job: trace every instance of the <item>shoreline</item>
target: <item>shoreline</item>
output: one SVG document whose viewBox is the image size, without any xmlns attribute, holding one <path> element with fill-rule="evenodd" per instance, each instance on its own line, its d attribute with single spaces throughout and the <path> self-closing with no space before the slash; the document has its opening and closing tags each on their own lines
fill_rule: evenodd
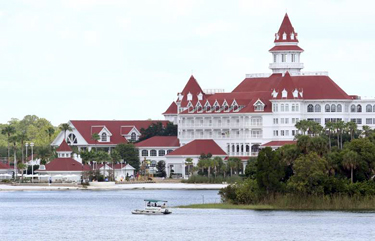
<svg viewBox="0 0 375 241">
<path fill-rule="evenodd" d="M 55 191 L 78 190 L 139 190 L 218 190 L 227 186 L 229 184 L 201 184 L 179 183 L 138 183 L 134 184 L 117 184 L 113 186 L 101 187 L 94 187 L 90 186 L 84 187 L 80 185 L 63 185 L 65 184 L 57 185 L 46 186 L 34 185 L 23 185 L 25 186 L 20 185 L 14 186 L 10 184 L 4 184 L 0 185 L 0 192 L 13 191 Z"/>
<path fill-rule="evenodd" d="M 352 208 L 328 208 L 330 207 L 324 208 L 283 208 L 275 206 L 269 205 L 260 204 L 252 205 L 239 205 L 224 203 L 209 203 L 205 204 L 194 204 L 188 205 L 178 206 L 175 208 L 192 209 L 223 209 L 240 210 L 244 210 L 267 211 L 349 211 L 347 212 L 354 211 L 363 211 L 374 212 L 375 210 L 375 206 L 373 209 L 365 208 L 360 208 L 356 207 Z"/>
</svg>

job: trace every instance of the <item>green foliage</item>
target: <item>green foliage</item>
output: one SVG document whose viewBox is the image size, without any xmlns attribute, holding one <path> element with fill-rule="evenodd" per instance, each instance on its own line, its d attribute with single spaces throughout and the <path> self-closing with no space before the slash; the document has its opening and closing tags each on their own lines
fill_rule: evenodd
<svg viewBox="0 0 375 241">
<path fill-rule="evenodd" d="M 140 133 L 141 131 L 141 136 L 138 141 L 142 141 L 151 137 L 156 136 L 177 136 L 177 126 L 170 122 L 164 127 L 161 121 L 150 125 L 147 129 L 141 128 Z"/>
<path fill-rule="evenodd" d="M 139 157 L 138 150 L 133 144 L 129 143 L 125 144 L 126 143 L 121 143 L 116 146 L 115 149 L 124 161 L 134 167 L 136 171 L 138 171 L 140 167 L 140 162 Z"/>
<path fill-rule="evenodd" d="M 229 183 L 233 183 L 240 182 L 244 179 L 243 178 L 239 176 L 225 177 L 225 178 L 222 176 L 212 177 L 214 176 L 209 177 L 200 175 L 193 175 L 186 180 L 182 180 L 183 183 L 222 183 L 224 182 Z"/>
<path fill-rule="evenodd" d="M 158 161 L 156 167 L 158 172 L 158 176 L 162 177 L 166 177 L 165 164 L 165 162 L 163 161 Z"/>
<path fill-rule="evenodd" d="M 248 161 L 246 166 L 245 173 L 246 177 L 250 178 L 251 179 L 256 179 L 257 167 L 257 158 L 251 157 L 250 157 Z"/>
</svg>

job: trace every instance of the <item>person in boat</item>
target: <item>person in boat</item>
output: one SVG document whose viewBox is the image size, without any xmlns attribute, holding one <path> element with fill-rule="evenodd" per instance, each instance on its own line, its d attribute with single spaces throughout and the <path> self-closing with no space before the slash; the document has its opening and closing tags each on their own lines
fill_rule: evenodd
<svg viewBox="0 0 375 241">
<path fill-rule="evenodd" d="M 151 206 L 151 202 L 149 201 L 147 204 L 148 208 L 149 207 Z"/>
<path fill-rule="evenodd" d="M 166 207 L 166 203 L 162 203 L 164 204 L 160 207 L 165 208 Z"/>
</svg>

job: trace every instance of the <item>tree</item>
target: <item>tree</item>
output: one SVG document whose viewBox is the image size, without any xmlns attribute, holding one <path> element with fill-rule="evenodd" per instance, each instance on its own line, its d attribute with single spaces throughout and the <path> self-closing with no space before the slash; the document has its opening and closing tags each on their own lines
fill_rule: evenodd
<svg viewBox="0 0 375 241">
<path fill-rule="evenodd" d="M 107 162 L 111 162 L 112 159 L 111 158 L 108 153 L 109 152 L 102 151 L 99 151 L 95 152 L 96 157 L 96 161 L 99 163 L 103 164 L 103 174 L 105 180 L 106 174 L 106 166 Z"/>
<path fill-rule="evenodd" d="M 305 135 L 309 128 L 309 121 L 305 120 L 301 120 L 295 124 L 295 126 L 298 130 L 300 132 L 304 135 Z"/>
<path fill-rule="evenodd" d="M 159 172 L 161 177 L 166 177 L 165 164 L 165 162 L 164 161 L 161 161 L 157 162 L 157 163 L 156 167 L 158 171 Z"/>
<path fill-rule="evenodd" d="M 91 137 L 91 141 L 92 139 L 95 143 L 95 148 L 97 152 L 97 144 L 100 139 L 100 137 L 98 133 L 93 133 Z"/>
<path fill-rule="evenodd" d="M 312 152 L 306 155 L 302 155 L 297 159 L 295 161 L 293 168 L 294 174 L 288 181 L 287 185 L 289 189 L 296 192 L 306 194 L 320 194 L 324 192 L 323 184 L 327 176 L 328 167 L 327 161 L 316 153 Z"/>
<path fill-rule="evenodd" d="M 353 170 L 357 168 L 359 163 L 358 162 L 359 157 L 357 153 L 349 150 L 343 156 L 343 160 L 342 164 L 344 168 L 350 170 L 351 172 L 351 183 L 353 183 Z"/>
<path fill-rule="evenodd" d="M 362 128 L 362 133 L 365 137 L 369 137 L 373 132 L 373 130 L 371 129 L 372 128 L 366 125 L 363 125 Z"/>
<path fill-rule="evenodd" d="M 16 131 L 15 127 L 11 125 L 8 125 L 4 127 L 1 132 L 2 134 L 7 136 L 8 152 L 8 162 L 9 164 L 10 156 L 10 141 L 11 143 L 10 139 L 12 135 L 16 133 Z"/>
<path fill-rule="evenodd" d="M 227 165 L 230 170 L 230 176 L 234 175 L 233 174 L 233 169 L 236 168 L 237 165 L 236 160 L 236 159 L 232 157 L 228 159 L 227 164 Z"/>
<path fill-rule="evenodd" d="M 41 146 L 43 147 L 39 147 L 37 150 L 38 157 L 41 159 L 41 164 L 45 164 L 44 165 L 49 162 L 49 160 L 52 155 L 51 148 L 48 146 Z"/>
<path fill-rule="evenodd" d="M 51 126 L 49 127 L 44 131 L 47 133 L 47 134 L 49 138 L 49 142 L 51 143 L 53 141 L 51 140 L 53 135 L 54 135 L 55 131 L 55 128 Z"/>
<path fill-rule="evenodd" d="M 300 152 L 304 153 L 302 154 L 307 154 L 309 152 L 311 145 L 311 138 L 309 136 L 303 135 L 301 136 L 299 136 L 297 142 L 297 146 Z"/>
<path fill-rule="evenodd" d="M 332 122 L 328 122 L 325 125 L 325 129 L 327 134 L 328 132 L 329 147 L 330 152 L 332 148 L 331 137 L 331 136 L 335 128 L 333 123 Z"/>
<path fill-rule="evenodd" d="M 272 194 L 280 190 L 281 182 L 284 176 L 284 166 L 282 166 L 280 161 L 275 157 L 275 153 L 270 147 L 266 147 L 259 152 L 257 160 L 257 182 L 261 191 L 265 191 L 267 195 Z"/>
<path fill-rule="evenodd" d="M 193 166 L 193 159 L 191 158 L 186 158 L 185 160 L 185 164 L 188 168 L 188 175 L 190 175 L 191 168 L 189 167 Z"/>
<path fill-rule="evenodd" d="M 257 158 L 255 157 L 250 157 L 247 162 L 247 164 L 245 170 L 245 175 L 249 178 L 254 180 L 256 179 L 257 165 Z"/>
<path fill-rule="evenodd" d="M 60 130 L 64 132 L 64 140 L 66 140 L 66 132 L 68 131 L 72 131 L 72 129 L 68 123 L 64 123 L 60 125 L 59 128 Z"/>
<path fill-rule="evenodd" d="M 22 183 L 23 181 L 24 170 L 27 168 L 27 165 L 21 162 L 17 164 L 17 168 L 20 170 L 21 170 L 22 174 L 22 178 L 21 176 L 22 179 Z"/>
<path fill-rule="evenodd" d="M 27 131 L 22 131 L 21 133 L 17 134 L 17 139 L 21 146 L 21 160 L 23 164 L 24 162 L 24 148 L 25 140 L 26 142 L 28 138 L 26 132 Z"/>
<path fill-rule="evenodd" d="M 358 131 L 358 127 L 356 123 L 351 121 L 346 123 L 346 127 L 348 130 L 352 141 L 354 138 L 354 136 L 357 131 Z"/>
<path fill-rule="evenodd" d="M 164 127 L 162 122 L 155 122 L 157 123 L 152 123 L 147 129 L 141 128 L 140 133 L 141 131 L 141 136 L 139 139 L 139 141 L 141 141 L 149 138 L 155 136 L 177 136 L 177 126 L 170 122 L 165 125 Z"/>
<path fill-rule="evenodd" d="M 133 144 L 129 143 L 125 144 L 126 143 L 119 143 L 115 148 L 115 149 L 119 154 L 124 161 L 134 167 L 136 171 L 138 171 L 140 167 L 140 163 L 138 150 Z"/>
<path fill-rule="evenodd" d="M 336 130 L 337 136 L 337 142 L 339 149 L 342 149 L 343 145 L 342 145 L 343 143 L 342 138 L 343 132 L 345 128 L 345 126 L 346 126 L 344 121 L 336 121 L 338 122 L 334 123 L 334 126 Z"/>
<path fill-rule="evenodd" d="M 16 164 L 17 160 L 16 156 L 17 150 L 17 143 L 18 139 L 17 136 L 11 136 L 9 139 L 10 142 L 13 143 L 14 159 L 13 165 L 16 167 L 17 166 Z M 18 170 L 16 169 L 15 177 L 16 177 Z"/>
</svg>

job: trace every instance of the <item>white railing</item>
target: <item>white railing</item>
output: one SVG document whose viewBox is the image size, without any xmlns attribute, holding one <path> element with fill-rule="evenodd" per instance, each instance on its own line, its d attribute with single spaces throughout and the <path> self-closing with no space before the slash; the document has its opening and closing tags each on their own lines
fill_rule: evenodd
<svg viewBox="0 0 375 241">
<path fill-rule="evenodd" d="M 253 73 L 251 74 L 246 74 L 246 78 L 267 78 L 273 73 Z"/>
<path fill-rule="evenodd" d="M 295 76 L 328 76 L 328 71 L 309 71 L 307 72 L 302 72 L 290 73 L 290 75 Z"/>
<path fill-rule="evenodd" d="M 270 63 L 269 66 L 270 69 L 279 69 L 292 68 L 296 68 L 300 69 L 304 68 L 304 64 L 302 63 Z"/>
<path fill-rule="evenodd" d="M 223 89 L 203 89 L 203 92 L 206 94 L 212 94 L 219 93 L 223 93 L 226 91 Z"/>
</svg>

